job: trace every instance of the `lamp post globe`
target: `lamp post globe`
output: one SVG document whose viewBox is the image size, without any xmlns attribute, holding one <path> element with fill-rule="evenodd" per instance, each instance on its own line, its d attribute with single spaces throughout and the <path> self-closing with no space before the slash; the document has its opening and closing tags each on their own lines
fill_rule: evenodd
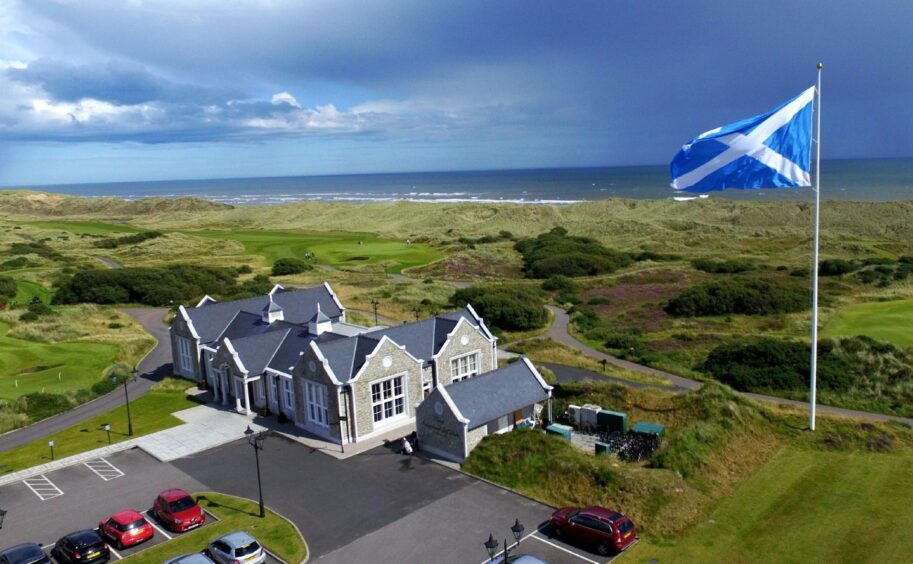
<svg viewBox="0 0 913 564">
<path fill-rule="evenodd" d="M 494 556 L 497 550 L 499 543 L 494 539 L 492 534 L 490 532 L 489 539 L 484 543 L 483 543 L 489 555 L 491 561 L 494 561 Z"/>
</svg>

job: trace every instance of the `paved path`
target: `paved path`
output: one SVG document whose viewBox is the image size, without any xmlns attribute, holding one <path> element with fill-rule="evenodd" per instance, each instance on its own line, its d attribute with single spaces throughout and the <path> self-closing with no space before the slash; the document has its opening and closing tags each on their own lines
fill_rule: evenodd
<svg viewBox="0 0 913 564">
<path fill-rule="evenodd" d="M 599 360 L 605 360 L 612 365 L 642 373 L 666 378 L 682 391 L 695 390 L 704 385 L 700 382 L 617 358 L 592 348 L 575 339 L 568 331 L 569 317 L 564 310 L 553 306 L 547 306 L 554 315 L 554 321 L 545 336 Z M 903 423 L 913 427 L 913 418 L 901 417 L 829 406 L 818 404 L 817 409 L 818 413 L 835 415 L 878 422 L 894 421 Z M 747 397 L 759 401 L 781 405 L 788 405 L 801 409 L 807 409 L 808 403 L 779 397 L 752 393 L 742 393 Z M 619 383 L 635 387 L 629 382 L 619 381 Z"/>
<path fill-rule="evenodd" d="M 103 256 L 99 256 L 95 258 L 97 258 L 102 262 L 108 266 L 113 269 L 121 269 L 122 265 L 114 260 L 108 257 Z"/>
<path fill-rule="evenodd" d="M 134 399 L 144 394 L 158 381 L 172 373 L 172 361 L 169 328 L 161 321 L 167 312 L 165 308 L 124 308 L 123 311 L 136 319 L 157 341 L 156 347 L 137 365 L 139 377 L 128 385 L 129 398 Z M 121 405 L 125 402 L 124 391 L 122 386 L 107 394 L 71 410 L 22 428 L 0 435 L 0 451 L 8 450 L 55 433 Z"/>
</svg>

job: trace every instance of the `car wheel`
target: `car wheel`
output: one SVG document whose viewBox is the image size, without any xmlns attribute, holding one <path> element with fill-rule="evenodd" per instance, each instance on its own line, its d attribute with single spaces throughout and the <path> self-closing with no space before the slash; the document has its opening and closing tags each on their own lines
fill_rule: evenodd
<svg viewBox="0 0 913 564">
<path fill-rule="evenodd" d="M 597 553 L 602 556 L 606 556 L 610 554 L 610 552 L 609 547 L 602 543 L 598 543 L 596 547 Z"/>
</svg>

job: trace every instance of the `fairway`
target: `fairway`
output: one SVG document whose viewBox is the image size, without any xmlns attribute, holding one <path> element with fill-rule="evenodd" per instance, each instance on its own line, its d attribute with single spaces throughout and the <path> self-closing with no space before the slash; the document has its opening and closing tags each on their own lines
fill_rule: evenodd
<svg viewBox="0 0 913 564">
<path fill-rule="evenodd" d="M 695 526 L 682 538 L 657 544 L 646 541 L 633 549 L 628 559 L 638 562 L 695 562 L 907 562 L 913 552 L 913 507 L 910 503 L 909 488 L 913 481 L 913 457 L 910 453 L 884 454 L 820 451 L 788 446 L 783 449 L 717 507 L 706 520 Z"/>
<path fill-rule="evenodd" d="M 35 296 L 45 303 L 49 304 L 53 296 L 53 292 L 45 288 L 40 284 L 34 282 L 23 280 L 17 280 L 17 293 L 13 301 L 18 304 L 29 304 Z"/>
<path fill-rule="evenodd" d="M 0 399 L 12 399 L 33 392 L 63 393 L 70 390 L 89 388 L 101 379 L 105 369 L 116 361 L 119 348 L 114 345 L 84 342 L 45 343 L 22 340 L 7 336 L 9 325 L 0 323 Z"/>
<path fill-rule="evenodd" d="M 831 337 L 864 335 L 903 347 L 913 346 L 913 300 L 896 300 L 894 301 L 865 303 L 849 306 L 840 310 L 822 329 L 822 336 Z"/>
<path fill-rule="evenodd" d="M 183 234 L 197 237 L 237 241 L 245 246 L 245 253 L 262 256 L 271 264 L 280 258 L 302 258 L 306 252 L 313 252 L 318 263 L 340 267 L 391 262 L 389 272 L 399 273 L 402 269 L 429 263 L 442 257 L 441 253 L 425 244 L 406 244 L 405 240 L 382 239 L 373 234 L 345 232 L 319 232 L 241 231 L 182 231 Z"/>
</svg>

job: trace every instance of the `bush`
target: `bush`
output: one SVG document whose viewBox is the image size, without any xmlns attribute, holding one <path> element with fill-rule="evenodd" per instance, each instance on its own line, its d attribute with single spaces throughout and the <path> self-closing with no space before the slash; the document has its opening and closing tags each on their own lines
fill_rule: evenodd
<svg viewBox="0 0 913 564">
<path fill-rule="evenodd" d="M 71 408 L 71 403 L 65 395 L 40 392 L 34 392 L 23 396 L 18 401 L 21 411 L 25 413 L 31 421 L 37 421 L 67 410 Z"/>
<path fill-rule="evenodd" d="M 0 303 L 4 303 L 14 298 L 17 293 L 17 284 L 15 279 L 5 276 L 0 276 Z"/>
<path fill-rule="evenodd" d="M 515 286 L 477 286 L 457 290 L 451 298 L 451 304 L 457 307 L 463 307 L 469 303 L 490 325 L 502 330 L 513 331 L 524 331 L 543 327 L 548 321 L 548 315 L 540 295 L 526 288 Z"/>
<path fill-rule="evenodd" d="M 135 244 L 162 236 L 163 233 L 156 231 L 147 231 L 115 238 L 106 238 L 94 242 L 93 245 L 98 248 L 107 248 L 111 249 L 116 248 L 122 245 Z"/>
<path fill-rule="evenodd" d="M 253 272 L 252 267 L 249 265 L 245 264 L 243 265 L 242 265 L 237 268 L 237 272 L 240 274 L 249 274 Z"/>
<path fill-rule="evenodd" d="M 28 259 L 23 256 L 19 256 L 5 261 L 0 263 L 0 267 L 4 269 L 12 269 L 26 267 L 31 264 Z"/>
<path fill-rule="evenodd" d="M 861 267 L 858 263 L 841 259 L 827 259 L 819 263 L 819 275 L 824 276 L 838 276 L 856 271 Z"/>
<path fill-rule="evenodd" d="M 675 316 L 706 316 L 735 314 L 762 315 L 801 311 L 810 308 L 810 296 L 808 290 L 799 283 L 780 279 L 758 278 L 737 278 L 711 281 L 688 289 L 669 301 L 663 309 L 668 313 Z"/>
<path fill-rule="evenodd" d="M 756 265 L 750 261 L 741 259 L 718 260 L 705 258 L 693 259 L 691 263 L 695 269 L 710 273 L 739 273 L 752 271 L 757 269 Z"/>
<path fill-rule="evenodd" d="M 543 282 L 541 286 L 543 290 L 550 291 L 555 291 L 569 293 L 576 291 L 577 287 L 576 283 L 568 277 L 561 275 L 554 275 Z"/>
<path fill-rule="evenodd" d="M 574 277 L 609 273 L 631 264 L 633 260 L 629 254 L 608 249 L 593 239 L 585 237 L 568 236 L 566 229 L 557 227 L 535 238 L 522 240 L 515 244 L 515 249 L 522 254 L 525 274 L 532 278 L 548 278 L 555 275 Z"/>
<path fill-rule="evenodd" d="M 279 258 L 274 264 L 272 268 L 272 275 L 276 276 L 296 274 L 307 271 L 312 269 L 313 267 L 304 260 L 296 258 Z"/>
<path fill-rule="evenodd" d="M 132 303 L 159 306 L 199 300 L 206 293 L 219 299 L 236 299 L 267 292 L 270 288 L 269 279 L 261 275 L 238 285 L 235 279 L 237 275 L 232 269 L 185 265 L 172 265 L 159 268 L 127 268 L 107 270 L 81 270 L 60 282 L 54 298 L 54 304 L 95 303 L 99 304 Z"/>
</svg>

